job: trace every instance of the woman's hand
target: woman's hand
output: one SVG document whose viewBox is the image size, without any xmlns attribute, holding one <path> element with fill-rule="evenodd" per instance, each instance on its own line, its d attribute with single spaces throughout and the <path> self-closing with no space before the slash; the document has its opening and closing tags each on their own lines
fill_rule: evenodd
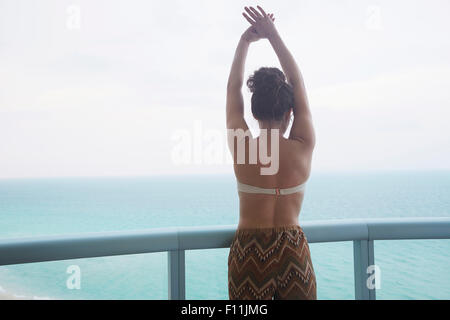
<svg viewBox="0 0 450 320">
<path fill-rule="evenodd" d="M 277 33 L 274 23 L 273 23 L 275 19 L 272 14 L 266 14 L 264 10 L 258 5 L 259 12 L 252 7 L 245 7 L 246 14 L 244 11 L 243 15 L 246 19 L 251 25 L 251 28 L 254 28 L 254 32 L 261 38 L 268 38 Z"/>
<path fill-rule="evenodd" d="M 249 43 L 257 41 L 263 37 L 257 33 L 255 28 L 252 26 L 251 26 L 242 34 L 241 38 Z"/>
</svg>

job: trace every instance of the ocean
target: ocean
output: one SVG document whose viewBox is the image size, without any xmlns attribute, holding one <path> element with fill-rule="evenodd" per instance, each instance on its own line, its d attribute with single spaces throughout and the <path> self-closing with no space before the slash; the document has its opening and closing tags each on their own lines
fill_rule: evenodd
<svg viewBox="0 0 450 320">
<path fill-rule="evenodd" d="M 187 175 L 173 176 L 90 178 L 9 179 L 0 180 L 0 239 L 21 237 L 107 231 L 132 230 L 176 226 L 228 225 L 238 223 L 238 201 L 235 178 L 231 175 Z M 433 217 L 450 217 L 450 171 L 445 171 L 354 173 L 312 173 L 308 182 L 299 221 L 358 218 Z M 6 266 L 0 267 L 0 293 L 14 294 L 19 297 L 63 299 L 167 299 L 167 253 L 146 254 L 83 259 Z M 380 268 L 381 282 L 376 299 L 450 299 L 450 240 L 400 240 L 396 241 L 375 241 L 375 263 Z M 319 299 L 354 299 L 353 264 L 352 242 L 309 244 L 317 280 Z M 227 282 L 227 265 L 228 249 L 186 251 L 186 299 L 228 299 Z M 69 277 L 68 268 L 75 265 L 81 270 L 81 289 L 69 289 L 66 283 Z"/>
</svg>

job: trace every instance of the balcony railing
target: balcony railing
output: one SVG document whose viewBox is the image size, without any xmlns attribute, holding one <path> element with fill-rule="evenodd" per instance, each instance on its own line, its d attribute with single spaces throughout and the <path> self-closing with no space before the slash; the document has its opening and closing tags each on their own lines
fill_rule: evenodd
<svg viewBox="0 0 450 320">
<path fill-rule="evenodd" d="M 15 239 L 0 239 L 0 266 L 7 265 L 84 258 L 159 252 L 168 252 L 168 299 L 185 299 L 185 250 L 229 248 L 236 229 L 235 224 L 225 226 L 175 227 L 143 230 L 99 233 L 91 233 L 76 235 L 35 237 Z M 368 273 L 368 267 L 375 264 L 374 240 L 439 239 L 450 239 L 450 217 L 441 218 L 409 218 L 306 221 L 301 223 L 309 243 L 353 241 L 355 298 L 360 299 L 371 300 L 376 298 L 375 289 L 369 289 L 367 285 Z"/>
</svg>

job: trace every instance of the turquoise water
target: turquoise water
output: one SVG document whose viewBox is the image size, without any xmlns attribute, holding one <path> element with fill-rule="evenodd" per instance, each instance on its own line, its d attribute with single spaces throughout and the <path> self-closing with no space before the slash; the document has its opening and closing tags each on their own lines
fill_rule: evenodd
<svg viewBox="0 0 450 320">
<path fill-rule="evenodd" d="M 230 175 L 213 176 L 167 176 L 131 178 L 73 178 L 0 180 L 0 238 L 106 231 L 127 230 L 173 226 L 188 226 L 238 224 L 238 204 L 234 177 Z M 450 217 L 450 172 L 386 172 L 370 173 L 312 174 L 308 183 L 300 221 L 328 219 L 398 217 Z M 149 254 L 72 260 L 0 267 L 0 290 L 18 295 L 70 299 L 167 299 L 167 253 Z M 450 240 L 375 241 L 375 261 L 381 271 L 381 288 L 377 292 L 377 299 L 450 299 Z M 353 251 L 351 242 L 310 244 L 317 279 L 319 299 L 354 299 L 353 272 Z M 187 251 L 186 256 L 186 296 L 191 299 L 227 299 L 227 263 L 228 249 Z M 70 265 L 79 265 L 81 272 L 81 289 L 69 290 L 66 285 L 69 274 L 65 272 Z"/>
</svg>

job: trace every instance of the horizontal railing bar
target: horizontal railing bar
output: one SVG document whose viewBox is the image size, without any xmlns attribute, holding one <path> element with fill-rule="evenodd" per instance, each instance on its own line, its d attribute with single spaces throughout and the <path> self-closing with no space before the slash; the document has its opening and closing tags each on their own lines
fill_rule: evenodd
<svg viewBox="0 0 450 320">
<path fill-rule="evenodd" d="M 219 226 L 177 227 L 130 231 L 91 233 L 72 235 L 33 237 L 0 240 L 0 265 L 4 265 L 97 257 L 183 250 L 225 248 L 229 247 L 236 230 L 236 225 Z M 301 225 L 307 237 L 309 243 L 361 240 L 440 239 L 450 239 L 450 218 L 444 217 L 442 218 L 418 218 L 333 220 L 303 221 Z"/>
<path fill-rule="evenodd" d="M 357 240 L 364 240 L 368 239 L 368 229 L 366 223 L 366 221 L 357 219 L 353 220 L 336 219 L 334 220 L 328 220 L 306 221 L 301 224 L 309 243 L 330 242 L 350 241 Z"/>
<path fill-rule="evenodd" d="M 154 229 L 135 231 L 113 232 L 89 233 L 77 235 L 71 235 L 40 237 L 30 237 L 18 239 L 10 239 L 0 240 L 0 265 L 4 265 L 63 260 L 109 256 L 136 254 L 167 251 L 178 249 L 177 228 L 166 228 L 162 229 Z"/>
<path fill-rule="evenodd" d="M 402 240 L 425 239 L 446 239 L 450 238 L 450 218 L 430 218 L 426 219 L 422 218 L 410 218 L 406 219 L 398 218 L 393 218 L 389 219 L 372 219 L 367 221 L 369 232 L 369 240 Z"/>
</svg>

